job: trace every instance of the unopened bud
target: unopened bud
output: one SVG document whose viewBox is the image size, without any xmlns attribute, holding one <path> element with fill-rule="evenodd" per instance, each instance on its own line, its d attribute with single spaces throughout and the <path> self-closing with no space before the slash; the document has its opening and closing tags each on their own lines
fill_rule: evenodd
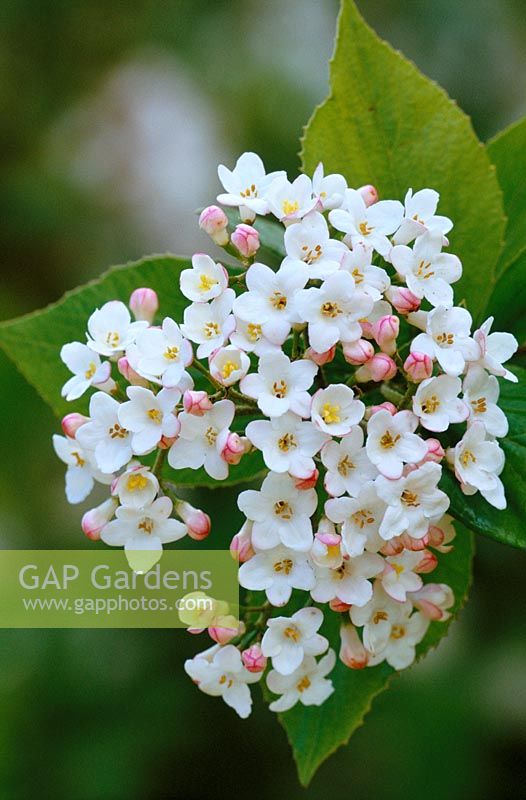
<svg viewBox="0 0 526 800">
<path fill-rule="evenodd" d="M 221 645 L 226 645 L 234 638 L 238 635 L 239 631 L 238 629 L 232 628 L 219 627 L 209 627 L 208 632 L 209 636 L 217 643 Z"/>
<path fill-rule="evenodd" d="M 347 612 L 351 609 L 351 605 L 346 603 L 342 601 L 338 598 L 334 598 L 329 602 L 329 606 L 332 611 L 339 613 L 343 613 Z"/>
<path fill-rule="evenodd" d="M 406 287 L 394 287 L 392 286 L 386 290 L 385 295 L 389 301 L 399 313 L 404 314 L 417 311 L 420 307 L 422 301 Z"/>
<path fill-rule="evenodd" d="M 192 506 L 188 501 L 177 501 L 175 508 L 177 514 L 187 526 L 189 536 L 196 541 L 200 541 L 204 539 L 210 534 L 211 528 L 211 519 L 205 512 Z"/>
<path fill-rule="evenodd" d="M 115 498 L 111 497 L 98 506 L 88 511 L 83 515 L 81 523 L 82 531 L 87 537 L 93 541 L 99 540 L 101 531 L 112 518 L 119 503 Z"/>
<path fill-rule="evenodd" d="M 387 381 L 394 377 L 397 371 L 396 365 L 392 358 L 386 354 L 382 353 L 377 353 L 368 362 L 357 369 L 355 376 L 356 382 L 363 382 L 374 381 L 376 382 Z"/>
<path fill-rule="evenodd" d="M 370 342 L 364 339 L 358 339 L 360 340 L 350 343 L 343 344 L 343 354 L 346 362 L 354 366 L 359 366 L 364 364 L 374 356 L 374 347 Z"/>
<path fill-rule="evenodd" d="M 411 381 L 418 383 L 426 379 L 431 377 L 433 370 L 433 363 L 431 358 L 426 354 L 416 351 L 410 353 L 404 363 L 404 369 Z"/>
<path fill-rule="evenodd" d="M 120 374 L 132 385 L 137 386 L 148 387 L 148 381 L 141 377 L 131 366 L 127 357 L 123 356 L 118 360 L 117 365 Z"/>
<path fill-rule="evenodd" d="M 159 307 L 159 302 L 157 293 L 153 290 L 149 288 L 139 288 L 132 292 L 129 302 L 129 306 L 134 315 L 136 320 L 146 321 L 151 325 Z"/>
<path fill-rule="evenodd" d="M 369 408 L 366 413 L 367 420 L 377 412 L 382 410 L 386 410 L 393 416 L 399 411 L 394 404 L 388 401 L 386 401 L 378 405 L 374 405 Z"/>
<path fill-rule="evenodd" d="M 212 205 L 204 209 L 201 213 L 199 219 L 199 227 L 207 233 L 219 246 L 223 246 L 227 244 L 229 240 L 227 228 L 228 224 L 228 218 L 222 209 L 217 206 Z"/>
<path fill-rule="evenodd" d="M 384 354 L 393 355 L 396 351 L 396 339 L 399 333 L 399 328 L 400 322 L 398 317 L 393 315 L 385 315 L 372 324 L 372 334 Z"/>
<path fill-rule="evenodd" d="M 378 201 L 378 192 L 376 188 L 372 185 L 364 185 L 357 190 L 362 197 L 367 207 L 371 206 Z"/>
<path fill-rule="evenodd" d="M 267 664 L 267 660 L 258 644 L 255 644 L 241 652 L 241 657 L 244 665 L 247 670 L 252 673 L 259 673 L 264 671 Z"/>
<path fill-rule="evenodd" d="M 418 563 L 414 569 L 415 572 L 425 574 L 432 572 L 436 567 L 438 563 L 437 555 L 428 550 L 422 550 L 422 560 Z"/>
<path fill-rule="evenodd" d="M 293 478 L 296 489 L 301 490 L 307 490 L 311 489 L 315 487 L 319 476 L 319 470 L 315 467 L 309 475 L 305 477 L 296 477 L 292 476 Z"/>
<path fill-rule="evenodd" d="M 253 226 L 242 223 L 244 224 L 238 224 L 231 236 L 231 241 L 232 243 L 244 258 L 251 258 L 258 251 L 260 244 L 259 233 Z"/>
<path fill-rule="evenodd" d="M 319 353 L 314 350 L 310 347 L 305 351 L 305 357 L 312 361 L 319 366 L 322 366 L 330 362 L 334 359 L 336 351 L 336 347 L 334 346 L 327 351 L 323 353 Z"/>
<path fill-rule="evenodd" d="M 230 552 L 233 558 L 243 564 L 255 555 L 252 545 L 251 537 L 253 524 L 251 521 L 246 521 L 238 533 L 233 538 L 230 545 Z"/>
<path fill-rule="evenodd" d="M 367 666 L 369 659 L 369 654 L 362 643 L 354 626 L 349 624 L 340 626 L 340 645 L 339 658 L 346 666 L 352 669 L 362 669 Z"/>
<path fill-rule="evenodd" d="M 426 439 L 426 444 L 428 451 L 422 463 L 429 461 L 440 463 L 445 456 L 445 452 L 441 444 L 438 440 L 433 438 Z"/>
<path fill-rule="evenodd" d="M 79 413 L 70 413 L 63 417 L 61 424 L 64 434 L 71 438 L 75 438 L 76 432 L 81 426 L 90 421 L 90 418 Z"/>
<path fill-rule="evenodd" d="M 236 432 L 229 432 L 226 442 L 221 452 L 221 458 L 229 464 L 233 465 L 237 465 L 243 456 L 247 451 L 247 442 L 246 437 L 240 437 Z M 248 447 L 250 447 L 250 443 L 248 443 Z"/>
<path fill-rule="evenodd" d="M 451 615 L 448 610 L 454 603 L 454 595 L 450 587 L 447 584 L 429 583 L 416 592 L 412 592 L 407 595 L 415 607 L 419 609 L 428 619 L 435 621 L 446 621 Z"/>
<path fill-rule="evenodd" d="M 186 413 L 192 414 L 198 416 L 203 416 L 208 411 L 212 409 L 213 405 L 206 391 L 202 391 L 186 390 L 183 395 L 183 406 Z"/>
</svg>

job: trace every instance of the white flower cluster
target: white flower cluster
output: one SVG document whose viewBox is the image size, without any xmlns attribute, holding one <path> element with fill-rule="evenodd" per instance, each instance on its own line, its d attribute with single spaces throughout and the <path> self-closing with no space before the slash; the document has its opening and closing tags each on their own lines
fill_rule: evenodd
<svg viewBox="0 0 526 800">
<path fill-rule="evenodd" d="M 96 481 L 111 483 L 111 499 L 84 516 L 84 532 L 109 544 L 161 553 L 162 544 L 189 534 L 200 540 L 210 532 L 209 517 L 175 498 L 175 521 L 161 473 L 165 454 L 172 470 L 204 468 L 218 482 L 251 450 L 260 450 L 268 472 L 259 490 L 242 491 L 237 502 L 247 520 L 230 545 L 248 601 L 240 628 L 207 627 L 215 645 L 186 663 L 186 671 L 205 693 L 219 695 L 244 718 L 251 712 L 249 684 L 260 679 L 272 659 L 266 679 L 269 690 L 279 696 L 269 707 L 282 712 L 296 704 L 321 705 L 334 689 L 328 676 L 337 659 L 326 638 L 318 633 L 325 613 L 341 615 L 340 660 L 353 669 L 386 662 L 397 670 L 410 665 L 431 621 L 445 621 L 455 601 L 450 587 L 421 579 L 437 566 L 437 553 L 447 553 L 455 533 L 446 514 L 450 499 L 438 487 L 443 467 L 452 468 L 465 494 L 479 493 L 500 510 L 507 505 L 500 477 L 505 459 L 497 439 L 507 434 L 507 419 L 498 405 L 499 377 L 517 380 L 503 365 L 518 347 L 510 333 L 491 333 L 491 318 L 473 333 L 470 312 L 455 304 L 452 287 L 463 271 L 458 257 L 444 251 L 453 222 L 436 214 L 439 197 L 431 188 L 407 192 L 404 203 L 379 199 L 373 186 L 349 189 L 343 175 L 325 175 L 320 164 L 312 179 L 302 174 L 291 183 L 284 172 L 267 174 L 259 156 L 245 152 L 232 171 L 220 165 L 221 204 L 239 209 L 241 221 L 232 232 L 225 212 L 216 205 L 203 210 L 199 225 L 244 266 L 227 268 L 201 253 L 180 276 L 180 291 L 189 300 L 181 323 L 168 317 L 153 325 L 159 305 L 154 291 L 138 288 L 129 300 L 136 322 L 122 302 L 110 301 L 88 319 L 87 344 L 67 343 L 60 355 L 73 374 L 62 394 L 72 401 L 93 385 L 89 419 L 73 413 L 62 421 L 67 438 L 55 437 L 56 452 L 68 466 L 66 486 L 69 502 L 82 502 Z M 255 216 L 271 214 L 283 225 L 283 260 L 276 270 L 255 260 L 261 243 Z M 272 616 L 292 598 L 295 614 Z M 152 469 L 135 459 L 157 451 Z"/>
</svg>

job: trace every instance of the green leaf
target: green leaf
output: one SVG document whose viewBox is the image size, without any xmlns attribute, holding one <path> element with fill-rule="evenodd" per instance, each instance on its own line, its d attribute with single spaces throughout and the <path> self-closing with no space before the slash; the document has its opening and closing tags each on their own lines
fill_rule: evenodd
<svg viewBox="0 0 526 800">
<path fill-rule="evenodd" d="M 501 380 L 501 393 L 499 404 L 508 417 L 510 428 L 508 436 L 500 442 L 506 457 L 506 464 L 501 477 L 505 486 L 508 507 L 503 511 L 496 509 L 484 500 L 480 494 L 465 497 L 453 475 L 445 470 L 443 475 L 442 487 L 451 499 L 450 513 L 472 530 L 494 539 L 502 543 L 526 550 L 526 369 L 512 365 L 511 369 L 519 379 L 519 383 L 515 384 Z"/>
<path fill-rule="evenodd" d="M 497 169 L 497 176 L 503 192 L 505 212 L 508 218 L 504 247 L 497 266 L 497 283 L 489 302 L 487 314 L 495 316 L 495 329 L 509 330 L 515 334 L 521 342 L 526 341 L 526 183 L 522 177 L 526 169 L 526 117 L 497 135 L 487 146 L 488 154 Z"/>
<path fill-rule="evenodd" d="M 130 264 L 111 268 L 98 279 L 65 295 L 61 300 L 45 309 L 0 325 L 0 346 L 59 417 L 74 410 L 87 413 L 89 401 L 88 394 L 71 405 L 61 398 L 61 389 L 70 374 L 58 357 L 63 343 L 73 341 L 84 341 L 87 320 L 93 311 L 109 300 L 117 299 L 127 303 L 131 292 L 138 287 L 147 286 L 157 291 L 161 301 L 161 316 L 171 316 L 179 322 L 188 303 L 179 290 L 179 272 L 191 265 L 188 260 L 169 255 L 148 257 Z M 260 452 L 246 455 L 239 465 L 231 468 L 229 478 L 221 483 L 212 479 L 201 469 L 173 471 L 174 479 L 181 486 L 203 486 L 214 488 L 253 480 L 261 474 L 264 468 Z"/>
<path fill-rule="evenodd" d="M 311 174 L 318 162 L 323 161 L 326 172 L 341 171 L 354 186 L 372 183 L 377 187 L 382 198 L 403 199 L 407 189 L 435 188 L 441 195 L 439 213 L 449 216 L 456 224 L 450 235 L 451 250 L 462 259 L 464 276 L 456 286 L 457 301 L 464 300 L 478 322 L 488 302 L 495 277 L 494 268 L 500 251 L 505 225 L 500 188 L 486 151 L 475 136 L 469 119 L 439 87 L 419 72 L 416 67 L 379 38 L 365 23 L 352 0 L 343 0 L 339 22 L 336 49 L 331 65 L 331 95 L 315 112 L 306 129 L 303 144 L 303 166 Z"/>
<path fill-rule="evenodd" d="M 331 675 L 335 688 L 333 695 L 320 707 L 306 707 L 299 704 L 279 717 L 285 729 L 294 754 L 300 780 L 303 785 L 308 785 L 320 765 L 337 749 L 348 742 L 355 730 L 361 726 L 374 698 L 388 687 L 389 682 L 395 671 L 385 663 L 361 670 L 351 670 L 338 660 L 337 664 Z M 455 595 L 454 615 L 464 606 L 471 580 L 471 566 L 474 549 L 472 534 L 456 522 L 457 535 L 453 551 L 448 554 L 440 554 L 438 567 L 428 578 L 429 582 L 442 582 L 451 586 Z M 421 657 L 438 643 L 446 633 L 452 620 L 445 623 L 432 623 L 424 639 L 417 649 L 417 657 Z M 340 614 L 327 614 L 322 632 L 329 638 L 332 647 L 338 652 Z"/>
</svg>

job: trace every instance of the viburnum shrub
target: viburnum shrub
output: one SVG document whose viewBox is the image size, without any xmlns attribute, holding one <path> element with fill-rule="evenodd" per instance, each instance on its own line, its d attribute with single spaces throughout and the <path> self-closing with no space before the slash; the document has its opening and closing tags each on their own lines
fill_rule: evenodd
<svg viewBox="0 0 526 800">
<path fill-rule="evenodd" d="M 409 666 L 430 624 L 447 621 L 455 599 L 451 586 L 433 581 L 433 570 L 451 548 L 455 532 L 447 515 L 450 499 L 438 486 L 443 469 L 451 469 L 465 494 L 479 493 L 498 510 L 507 507 L 500 475 L 506 460 L 497 440 L 508 433 L 508 421 L 499 406 L 499 377 L 518 380 L 504 365 L 519 346 L 512 334 L 491 332 L 491 317 L 474 332 L 470 311 L 454 304 L 453 284 L 461 278 L 462 262 L 448 250 L 452 220 L 437 214 L 439 194 L 432 189 L 408 190 L 403 201 L 379 198 L 373 185 L 350 189 L 343 174 L 325 174 L 321 162 L 312 177 L 302 174 L 291 183 L 284 172 L 267 173 L 258 154 L 243 153 L 232 171 L 221 165 L 218 170 L 225 192 L 216 199 L 225 206 L 238 208 L 241 222 L 230 232 L 227 214 L 217 205 L 204 208 L 198 224 L 240 264 L 221 263 L 199 252 L 178 279 L 187 304 L 181 319 L 157 316 L 163 302 L 151 288 L 136 288 L 127 305 L 111 298 L 87 319 L 86 342 L 65 343 L 60 357 L 73 374 L 61 391 L 72 402 L 92 388 L 88 417 L 69 413 L 61 422 L 66 437 L 54 436 L 55 452 L 67 464 L 66 491 L 70 503 L 85 501 L 96 480 L 111 486 L 109 499 L 83 516 L 84 534 L 131 553 L 152 551 L 152 566 L 165 544 L 184 538 L 205 539 L 211 531 L 209 515 L 177 497 L 177 470 L 203 468 L 212 479 L 223 481 L 252 449 L 260 450 L 267 471 L 259 489 L 241 491 L 237 503 L 247 520 L 232 539 L 231 552 L 240 562 L 239 583 L 248 593 L 265 592 L 266 602 L 246 606 L 238 627 L 228 628 L 214 620 L 207 632 L 215 644 L 185 663 L 186 671 L 204 693 L 221 696 L 242 717 L 248 717 L 252 703 L 249 685 L 263 679 L 274 696 L 269 709 L 284 712 L 297 703 L 319 706 L 335 691 L 330 676 L 337 656 L 319 630 L 325 615 L 337 615 L 341 625 L 339 658 L 350 669 L 373 667 L 384 661 L 397 670 Z M 251 222 L 270 213 L 281 223 L 285 257 L 276 271 L 258 260 L 261 238 Z M 196 389 L 190 367 L 204 377 L 206 389 Z M 151 469 L 140 459 L 156 452 Z"/>
<path fill-rule="evenodd" d="M 183 612 L 189 630 L 213 641 L 184 664 L 187 673 L 204 693 L 221 697 L 243 718 L 251 712 L 250 684 L 258 683 L 287 730 L 302 781 L 308 782 L 323 759 L 352 734 L 394 670 L 403 669 L 438 642 L 464 600 L 469 586 L 473 531 L 525 549 L 526 480 L 524 371 L 518 359 L 506 366 L 519 347 L 513 334 L 498 331 L 502 321 L 526 340 L 524 300 L 526 196 L 517 177 L 526 167 L 526 123 L 510 128 L 483 149 L 459 108 L 365 26 L 352 0 L 343 0 L 329 99 L 314 114 L 303 141 L 303 172 L 291 181 L 284 171 L 267 173 L 260 156 L 246 151 L 232 168 L 218 167 L 222 193 L 200 213 L 199 224 L 220 250 L 195 254 L 190 261 L 162 255 L 114 270 L 46 310 L 0 327 L 0 343 L 62 418 L 63 436 L 54 436 L 54 449 L 67 466 L 66 495 L 71 504 L 85 501 L 96 482 L 108 485 L 108 498 L 82 516 L 85 536 L 126 550 L 133 567 L 149 568 L 161 557 L 164 544 L 216 535 L 239 563 L 240 619 L 233 618 L 220 602 L 210 614 Z M 187 487 L 228 485 L 250 483 L 236 498 L 245 520 L 238 532 L 185 500 Z M 63 415 L 68 404 L 79 403 L 77 410 Z"/>
</svg>

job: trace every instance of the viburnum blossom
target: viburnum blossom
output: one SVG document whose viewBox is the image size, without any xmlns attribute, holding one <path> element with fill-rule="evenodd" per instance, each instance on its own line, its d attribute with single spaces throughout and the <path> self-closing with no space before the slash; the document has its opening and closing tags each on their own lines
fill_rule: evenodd
<svg viewBox="0 0 526 800">
<path fill-rule="evenodd" d="M 188 485 L 188 470 L 195 470 L 195 482 L 227 481 L 249 484 L 236 498 L 243 519 L 230 544 L 242 590 L 239 619 L 219 597 L 210 612 L 182 610 L 179 617 L 194 634 L 208 635 L 213 644 L 185 663 L 186 672 L 203 692 L 221 698 L 243 718 L 253 706 L 249 685 L 263 679 L 274 697 L 269 708 L 280 713 L 298 704 L 319 706 L 335 691 L 330 676 L 339 650 L 340 668 L 370 669 L 383 662 L 398 670 L 410 665 L 428 629 L 449 619 L 460 603 L 447 583 L 431 582 L 436 565 L 452 550 L 456 531 L 446 514 L 451 503 L 442 481 L 446 469 L 467 496 L 476 493 L 499 510 L 507 507 L 503 482 L 504 451 L 496 440 L 507 435 L 509 423 L 499 405 L 500 379 L 517 380 L 505 364 L 518 348 L 513 335 L 491 331 L 491 316 L 477 330 L 463 300 L 455 306 L 454 285 L 461 277 L 462 263 L 448 247 L 453 221 L 437 213 L 439 194 L 428 186 L 408 190 L 404 200 L 381 198 L 373 185 L 349 188 L 345 176 L 325 173 L 320 163 L 313 176 L 268 173 L 256 153 L 243 153 L 232 170 L 220 165 L 221 204 L 240 211 L 238 220 L 214 204 L 201 211 L 198 224 L 226 254 L 225 260 L 199 253 L 173 279 L 186 303 L 174 303 L 143 286 L 135 287 L 128 304 L 111 298 L 86 319 L 86 343 L 66 342 L 59 355 L 72 374 L 61 392 L 68 402 L 90 391 L 89 416 L 71 412 L 62 421 L 64 436 L 53 437 L 54 450 L 66 466 L 66 495 L 70 503 L 83 503 L 97 481 L 110 487 L 107 499 L 83 513 L 81 528 L 89 539 L 124 548 L 133 569 L 146 571 L 161 557 L 163 546 L 189 536 L 198 543 L 214 533 L 209 515 L 179 495 L 178 484 Z M 257 216 L 272 215 L 263 225 Z"/>
</svg>

